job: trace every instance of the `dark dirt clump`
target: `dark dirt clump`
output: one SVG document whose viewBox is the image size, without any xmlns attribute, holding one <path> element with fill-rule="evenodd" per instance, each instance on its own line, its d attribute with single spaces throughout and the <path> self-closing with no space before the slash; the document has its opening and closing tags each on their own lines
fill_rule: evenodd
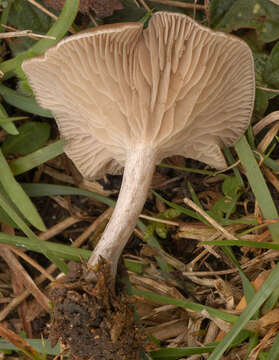
<svg viewBox="0 0 279 360">
<path fill-rule="evenodd" d="M 50 334 L 52 345 L 55 345 L 60 337 L 62 343 L 70 350 L 70 359 L 77 360 L 133 360 L 137 359 L 137 351 L 141 348 L 144 337 L 141 331 L 136 327 L 134 317 L 134 309 L 125 296 L 116 296 L 109 281 L 110 278 L 108 265 L 102 265 L 97 275 L 97 280 L 95 283 L 84 280 L 85 273 L 80 264 L 75 263 L 71 263 L 69 273 L 62 281 L 55 283 L 51 295 L 54 311 Z"/>
</svg>

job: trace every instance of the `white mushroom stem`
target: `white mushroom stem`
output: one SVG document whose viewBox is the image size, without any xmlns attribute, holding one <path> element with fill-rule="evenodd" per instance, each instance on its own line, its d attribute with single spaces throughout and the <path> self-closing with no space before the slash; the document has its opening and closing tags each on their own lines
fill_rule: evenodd
<svg viewBox="0 0 279 360">
<path fill-rule="evenodd" d="M 117 270 L 118 260 L 128 240 L 134 229 L 135 225 L 144 205 L 152 179 L 156 163 L 156 156 L 154 149 L 146 148 L 139 148 L 128 151 L 127 153 L 122 183 L 117 203 L 112 216 L 102 236 L 94 250 L 87 264 L 93 266 L 97 265 L 101 257 L 111 263 L 111 273 L 114 280 Z"/>
</svg>

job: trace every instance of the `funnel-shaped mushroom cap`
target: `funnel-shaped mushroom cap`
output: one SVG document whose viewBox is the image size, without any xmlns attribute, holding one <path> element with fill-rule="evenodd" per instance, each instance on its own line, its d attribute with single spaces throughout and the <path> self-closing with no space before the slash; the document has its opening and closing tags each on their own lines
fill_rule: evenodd
<svg viewBox="0 0 279 360">
<path fill-rule="evenodd" d="M 126 23 L 102 26 L 70 37 L 51 48 L 43 56 L 24 61 L 23 66 L 39 104 L 53 112 L 63 137 L 68 140 L 65 150 L 84 176 L 91 178 L 100 176 L 105 172 L 115 172 L 124 165 L 127 151 L 134 151 L 137 147 L 154 149 L 158 162 L 164 157 L 178 154 L 199 160 L 217 168 L 225 167 L 225 161 L 219 146 L 233 144 L 246 129 L 249 123 L 254 101 L 254 82 L 253 59 L 249 47 L 238 38 L 205 28 L 188 17 L 181 14 L 162 12 L 157 12 L 152 17 L 146 30 L 141 23 Z"/>
</svg>

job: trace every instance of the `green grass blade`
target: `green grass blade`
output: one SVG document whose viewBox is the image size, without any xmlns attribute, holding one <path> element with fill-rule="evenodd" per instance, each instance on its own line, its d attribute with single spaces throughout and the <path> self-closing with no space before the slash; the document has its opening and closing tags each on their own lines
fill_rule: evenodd
<svg viewBox="0 0 279 360">
<path fill-rule="evenodd" d="M 79 0 L 66 0 L 62 11 L 61 12 L 59 17 L 49 30 L 47 34 L 48 36 L 52 36 L 56 38 L 55 40 L 44 38 L 39 41 L 33 46 L 25 52 L 20 54 L 14 58 L 6 61 L 0 64 L 0 70 L 6 75 L 7 72 L 15 71 L 16 69 L 21 73 L 21 64 L 23 60 L 39 55 L 46 51 L 49 47 L 59 42 L 66 33 L 73 22 L 75 18 L 78 11 L 79 4 Z"/>
<path fill-rule="evenodd" d="M 111 207 L 115 206 L 116 202 L 104 196 L 90 191 L 77 188 L 69 186 L 60 185 L 46 184 L 36 184 L 22 183 L 22 188 L 26 191 L 29 196 L 34 197 L 50 196 L 59 195 L 76 195 L 80 196 L 80 195 L 89 197 L 95 200 L 107 205 Z"/>
<path fill-rule="evenodd" d="M 236 161 L 233 156 L 230 150 L 230 149 L 225 147 L 223 150 L 227 160 L 230 166 L 236 163 Z M 232 170 L 233 170 L 235 176 L 238 180 L 238 184 L 239 183 L 241 187 L 244 187 L 244 183 L 241 175 L 239 170 L 237 166 L 234 166 Z"/>
<path fill-rule="evenodd" d="M 22 95 L 15 91 L 5 86 L 1 83 L 0 84 L 0 94 L 4 99 L 7 103 L 17 108 L 30 113 L 41 116 L 49 118 L 53 118 L 53 116 L 50 111 L 42 108 L 37 104 L 34 98 L 34 97 Z"/>
<path fill-rule="evenodd" d="M 2 121 L 2 123 L 0 120 L 0 124 L 1 126 L 8 134 L 15 135 L 19 134 L 19 133 L 16 127 L 13 123 L 8 122 L 6 123 Z M 2 104 L 0 104 L 0 117 L 3 119 L 9 119 L 6 111 Z"/>
<path fill-rule="evenodd" d="M 277 334 L 274 341 L 270 351 L 269 352 L 268 357 L 267 355 L 266 360 L 278 360 L 279 358 L 279 333 L 277 333 Z"/>
<path fill-rule="evenodd" d="M 34 205 L 19 184 L 15 179 L 7 162 L 0 148 L 0 181 L 4 189 L 10 198 L 26 219 L 34 226 L 38 229 L 42 231 L 46 230 L 45 226 L 38 212 Z"/>
<path fill-rule="evenodd" d="M 248 305 L 244 310 L 222 341 L 218 344 L 216 348 L 208 359 L 209 360 L 217 360 L 222 359 L 223 354 L 230 346 L 234 340 L 247 323 L 260 308 L 272 293 L 278 286 L 279 272 L 279 262 L 273 269 L 268 277 L 264 282 L 259 291 L 253 297 Z"/>
<path fill-rule="evenodd" d="M 208 223 L 205 219 L 195 212 L 184 207 L 176 204 L 172 202 L 165 199 L 155 191 L 151 190 L 152 193 L 159 199 L 164 203 L 168 205 L 169 207 L 177 210 L 186 215 L 195 219 L 196 220 L 202 221 L 204 224 L 208 225 Z M 235 220 L 225 219 L 220 219 L 219 223 L 223 226 L 235 224 L 242 224 L 253 225 L 258 224 L 256 219 L 239 219 Z"/>
<path fill-rule="evenodd" d="M 258 202 L 264 217 L 267 219 L 278 219 L 278 213 L 268 188 L 257 162 L 249 145 L 245 137 L 246 136 L 242 136 L 235 146 L 238 156 L 242 164 L 246 171 L 246 175 L 249 181 L 252 190 Z M 279 223 L 275 223 L 268 226 L 272 237 L 273 241 L 279 242 Z"/>
<path fill-rule="evenodd" d="M 271 295 L 265 303 L 263 307 L 262 308 L 262 313 L 265 314 L 270 311 L 277 305 L 279 298 L 279 286 Z"/>
<path fill-rule="evenodd" d="M 216 346 L 217 345 L 207 345 L 205 346 L 198 347 L 172 348 L 167 348 L 156 351 L 151 352 L 152 359 L 165 360 L 174 360 L 179 359 L 186 356 L 192 356 L 190 355 L 209 353 L 213 351 Z"/>
<path fill-rule="evenodd" d="M 177 166 L 163 163 L 160 163 L 158 166 L 160 167 L 173 169 L 176 170 L 180 170 L 180 171 L 193 173 L 210 176 L 217 176 L 222 178 L 226 177 L 226 175 L 220 174 L 216 175 L 216 172 L 214 171 L 206 170 L 191 168 Z"/>
<path fill-rule="evenodd" d="M 5 197 L 4 198 L 0 192 L 0 206 L 6 213 L 16 224 L 28 237 L 28 241 L 32 241 L 37 243 L 37 246 L 42 250 L 38 251 L 42 253 L 52 262 L 63 272 L 67 273 L 67 268 L 66 264 L 61 261 L 60 260 L 57 256 L 57 255 L 47 248 L 44 241 L 41 241 L 32 231 L 26 224 L 23 220 L 17 213 L 9 204 L 6 200 Z"/>
<path fill-rule="evenodd" d="M 14 117 L 10 117 L 6 116 L 8 117 L 0 117 L 0 125 L 2 126 L 4 124 L 8 124 L 15 121 L 28 119 L 28 117 L 24 116 Z M 11 134 L 14 135 L 18 135 L 16 134 Z"/>
<path fill-rule="evenodd" d="M 214 343 L 216 342 L 203 346 L 197 347 L 185 347 L 167 348 L 163 348 L 159 350 L 151 352 L 152 358 L 153 359 L 164 360 L 175 360 L 179 359 L 183 357 L 197 354 L 210 353 L 215 349 L 218 343 L 219 342 Z M 247 331 L 243 331 L 241 335 L 236 339 L 232 345 L 232 347 L 237 346 L 247 339 L 249 332 Z"/>
<path fill-rule="evenodd" d="M 8 21 L 9 13 L 11 9 L 14 2 L 14 0 L 9 0 L 6 5 L 6 7 L 2 9 L 1 17 L 0 18 L 0 32 L 4 32 L 5 30 L 2 25 L 2 24 L 6 25 Z"/>
<path fill-rule="evenodd" d="M 111 207 L 115 207 L 116 202 L 106 197 L 96 193 L 89 191 L 73 187 L 60 185 L 44 184 L 22 184 L 23 189 L 27 192 L 29 196 L 33 196 L 38 197 L 42 196 L 65 195 L 80 195 L 89 197 L 95 200 L 107 205 Z M 158 264 L 164 273 L 168 273 L 169 266 L 162 258 L 156 257 Z M 146 240 L 149 245 L 157 248 L 161 248 L 160 244 L 157 240 L 155 236 L 149 236 Z M 138 219 L 137 225 L 143 233 L 146 231 L 146 227 L 142 221 Z"/>
<path fill-rule="evenodd" d="M 196 304 L 196 303 L 184 300 L 177 299 L 160 295 L 154 293 L 132 288 L 132 294 L 140 296 L 157 303 L 168 305 L 173 305 L 191 310 L 196 312 L 200 312 L 205 310 L 212 316 L 223 320 L 228 322 L 235 323 L 239 317 L 228 313 L 224 311 L 218 310 L 205 305 Z"/>
<path fill-rule="evenodd" d="M 29 344 L 37 351 L 43 354 L 52 355 L 54 356 L 60 354 L 61 350 L 60 344 L 55 345 L 57 346 L 51 347 L 50 341 L 46 339 L 28 339 L 24 338 L 25 341 Z M 0 349 L 3 350 L 10 350 L 15 351 L 19 349 L 14 345 L 7 341 L 2 339 L 0 339 Z"/>
<path fill-rule="evenodd" d="M 9 163 L 11 169 L 14 175 L 18 175 L 30 170 L 63 153 L 64 149 L 65 140 L 59 140 L 59 141 L 44 147 L 32 153 L 20 158 L 13 160 Z"/>
<path fill-rule="evenodd" d="M 169 201 L 165 199 L 155 191 L 154 190 L 150 191 L 160 200 L 164 203 L 173 208 L 197 220 L 200 220 L 200 216 L 195 212 L 186 208 Z M 207 222 L 204 223 L 208 224 Z"/>
<path fill-rule="evenodd" d="M 232 247 L 228 247 L 222 246 L 222 250 L 230 259 L 234 264 L 238 270 L 240 275 L 243 287 L 244 293 L 247 303 L 251 300 L 255 293 L 255 290 L 252 285 L 248 278 L 246 276 L 236 258 L 231 248 Z"/>
<path fill-rule="evenodd" d="M 265 242 L 260 242 L 244 240 L 216 240 L 212 241 L 204 241 L 200 243 L 203 244 L 211 245 L 226 246 L 244 246 L 252 248 L 256 248 L 269 249 L 279 250 L 279 244 L 275 243 Z"/>
<path fill-rule="evenodd" d="M 5 233 L 0 232 L 0 243 L 4 244 L 13 245 L 25 249 L 40 253 L 45 255 L 46 251 L 51 252 L 55 254 L 57 258 L 61 258 L 67 260 L 80 261 L 83 259 L 87 261 L 91 255 L 91 251 L 85 250 L 86 249 L 75 248 L 62 244 L 40 240 L 40 239 L 29 238 L 17 236 L 13 236 Z"/>
</svg>

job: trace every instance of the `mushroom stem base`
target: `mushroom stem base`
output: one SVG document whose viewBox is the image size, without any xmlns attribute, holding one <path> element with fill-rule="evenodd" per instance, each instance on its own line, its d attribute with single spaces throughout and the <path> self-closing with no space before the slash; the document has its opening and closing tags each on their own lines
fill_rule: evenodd
<svg viewBox="0 0 279 360">
<path fill-rule="evenodd" d="M 133 231 L 146 199 L 154 171 L 156 162 L 156 154 L 154 149 L 145 148 L 135 149 L 127 153 L 123 178 L 118 200 L 112 216 L 102 236 L 94 250 L 87 264 L 93 266 L 97 265 L 101 257 L 111 263 L 111 269 L 112 277 L 115 278 L 117 270 L 118 260 L 130 236 Z"/>
</svg>

